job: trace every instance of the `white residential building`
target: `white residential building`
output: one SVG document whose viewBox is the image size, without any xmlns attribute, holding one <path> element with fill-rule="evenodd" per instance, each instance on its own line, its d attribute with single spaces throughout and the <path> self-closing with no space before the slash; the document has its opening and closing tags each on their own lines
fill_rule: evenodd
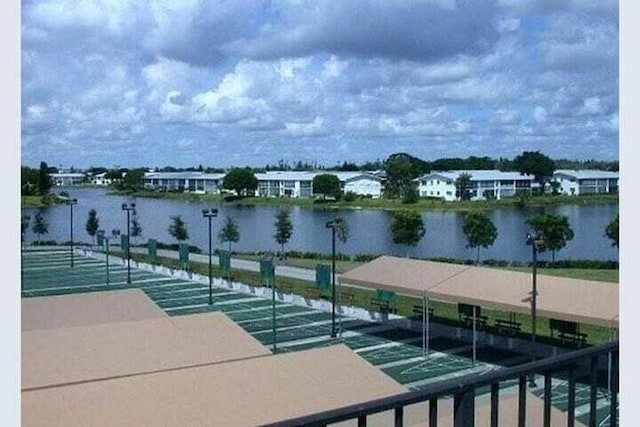
<svg viewBox="0 0 640 427">
<path fill-rule="evenodd" d="M 552 180 L 560 184 L 559 189 L 560 193 L 570 195 L 578 195 L 602 193 L 614 193 L 618 192 L 619 173 L 615 172 L 598 170 L 569 170 L 559 169 L 554 172 Z"/>
<path fill-rule="evenodd" d="M 52 173 L 50 175 L 53 185 L 58 186 L 68 186 L 81 184 L 85 178 L 85 174 L 81 173 Z"/>
<path fill-rule="evenodd" d="M 382 191 L 381 178 L 362 172 L 345 172 L 323 171 L 314 172 L 298 171 L 270 171 L 263 173 L 257 173 L 256 176 L 258 180 L 258 188 L 256 192 L 256 196 L 277 197 L 292 197 L 296 198 L 300 197 L 304 198 L 313 196 L 313 180 L 315 176 L 326 174 L 336 175 L 340 182 L 340 186 L 343 193 L 350 192 L 360 195 L 369 196 L 373 198 L 380 198 Z"/>
<path fill-rule="evenodd" d="M 203 194 L 206 193 L 219 193 L 222 186 L 222 180 L 225 174 L 216 173 L 192 172 L 152 172 L 145 173 L 144 182 L 144 187 L 148 189 L 164 191 L 185 191 Z"/>
<path fill-rule="evenodd" d="M 523 175 L 518 172 L 504 172 L 497 170 L 458 170 L 454 171 L 434 171 L 416 179 L 418 183 L 418 190 L 420 197 L 440 198 L 446 201 L 453 201 L 461 199 L 456 191 L 455 181 L 461 174 L 466 173 L 471 175 L 469 191 L 471 200 L 480 200 L 490 198 L 500 199 L 514 196 L 520 192 L 531 192 L 531 188 L 535 186 L 533 176 Z"/>
<path fill-rule="evenodd" d="M 333 174 L 339 177 L 342 193 L 350 192 L 374 198 L 380 197 L 382 190 L 381 178 L 362 172 L 343 172 L 321 171 L 317 172 L 295 171 L 270 171 L 268 172 L 255 174 L 258 181 L 258 186 L 255 195 L 265 197 L 282 197 L 305 198 L 313 196 L 313 180 L 315 176 L 322 174 Z M 145 174 L 144 185 L 146 189 L 165 191 L 185 191 L 199 193 L 220 193 L 225 174 L 209 174 L 201 172 L 152 172 Z"/>
<path fill-rule="evenodd" d="M 107 186 L 111 184 L 112 183 L 112 179 L 106 178 L 107 172 L 103 172 L 92 176 L 90 180 L 92 184 L 102 186 Z"/>
</svg>

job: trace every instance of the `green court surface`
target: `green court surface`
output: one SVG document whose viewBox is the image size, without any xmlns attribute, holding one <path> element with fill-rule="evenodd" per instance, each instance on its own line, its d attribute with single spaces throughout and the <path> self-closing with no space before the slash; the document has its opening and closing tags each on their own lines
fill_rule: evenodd
<svg viewBox="0 0 640 427">
<path fill-rule="evenodd" d="M 527 355 L 481 345 L 477 350 L 477 361 L 473 364 L 470 344 L 451 337 L 431 337 L 429 343 L 430 357 L 423 357 L 421 332 L 398 328 L 388 324 L 369 322 L 352 318 L 336 316 L 339 337 L 331 338 L 331 314 L 307 307 L 276 301 L 277 352 L 289 352 L 343 343 L 394 379 L 412 389 L 418 389 L 434 382 L 470 374 L 486 372 L 527 361 Z M 24 255 L 22 293 L 23 297 L 54 295 L 132 288 L 140 288 L 169 315 L 174 316 L 213 311 L 223 312 L 263 344 L 272 347 L 272 299 L 238 292 L 225 288 L 213 288 L 213 305 L 208 304 L 209 290 L 208 285 L 131 268 L 131 284 L 127 284 L 127 267 L 113 262 L 109 269 L 109 284 L 106 283 L 106 266 L 104 262 L 78 256 L 74 256 L 74 268 L 70 267 L 69 251 L 27 251 Z M 576 393 L 576 416 L 581 423 L 588 421 L 588 406 L 589 388 L 580 379 Z M 552 404 L 559 409 L 567 410 L 567 378 L 553 377 Z M 599 381 L 598 420 L 601 426 L 608 425 L 608 401 L 606 397 L 606 379 L 603 373 Z M 541 379 L 533 393 L 541 396 L 543 384 Z M 506 387 L 513 385 L 512 381 L 500 385 Z M 477 393 L 487 393 L 484 388 Z"/>
</svg>

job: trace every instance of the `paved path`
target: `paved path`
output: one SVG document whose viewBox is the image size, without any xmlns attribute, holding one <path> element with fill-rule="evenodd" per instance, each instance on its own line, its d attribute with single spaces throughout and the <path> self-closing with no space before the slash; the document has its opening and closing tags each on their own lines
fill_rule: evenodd
<svg viewBox="0 0 640 427">
<path fill-rule="evenodd" d="M 286 277 L 307 281 L 315 282 L 315 270 L 297 267 L 276 265 L 275 270 L 276 275 Z M 231 258 L 231 267 L 235 269 L 251 271 L 256 272 L 260 272 L 260 262 L 236 258 Z M 158 256 L 176 259 L 178 259 L 178 251 L 159 249 L 157 252 Z M 208 254 L 197 254 L 189 253 L 189 260 L 208 264 Z M 146 248 L 131 248 L 132 252 L 137 253 L 147 253 Z M 218 256 L 212 255 L 212 263 L 218 266 Z M 336 274 L 336 281 L 338 284 L 340 274 Z"/>
</svg>

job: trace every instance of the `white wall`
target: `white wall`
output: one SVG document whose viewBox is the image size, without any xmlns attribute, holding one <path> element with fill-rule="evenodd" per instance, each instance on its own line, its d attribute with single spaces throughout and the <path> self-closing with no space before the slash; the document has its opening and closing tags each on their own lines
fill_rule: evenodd
<svg viewBox="0 0 640 427">
<path fill-rule="evenodd" d="M 344 193 L 351 192 L 355 193 L 359 195 L 369 195 L 375 198 L 380 198 L 382 190 L 382 186 L 380 182 L 376 180 L 371 179 L 363 177 L 351 180 L 345 184 L 344 189 Z"/>
</svg>

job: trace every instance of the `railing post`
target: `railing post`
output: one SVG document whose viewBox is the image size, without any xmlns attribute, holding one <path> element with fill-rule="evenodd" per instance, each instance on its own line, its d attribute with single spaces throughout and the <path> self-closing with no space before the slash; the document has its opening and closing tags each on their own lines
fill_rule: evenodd
<svg viewBox="0 0 640 427">
<path fill-rule="evenodd" d="M 400 406 L 395 408 L 395 424 L 394 422 L 395 427 L 403 427 L 403 408 L 404 407 Z"/>
<path fill-rule="evenodd" d="M 576 386 L 575 375 L 575 366 L 570 366 L 568 373 L 568 390 L 567 427 L 574 427 L 575 423 L 575 390 Z"/>
<path fill-rule="evenodd" d="M 551 390 L 552 378 L 550 372 L 545 372 L 544 377 L 544 403 L 543 426 L 546 427 L 551 427 Z"/>
<path fill-rule="evenodd" d="M 469 388 L 454 395 L 454 427 L 473 427 L 475 424 L 475 388 Z"/>
<path fill-rule="evenodd" d="M 438 400 L 437 398 L 433 398 L 429 400 L 429 427 L 437 427 L 438 421 Z"/>
<path fill-rule="evenodd" d="M 525 427 L 526 423 L 526 398 L 527 380 L 525 375 L 519 377 L 519 383 L 518 394 L 519 398 L 518 409 L 518 427 Z"/>
<path fill-rule="evenodd" d="M 610 353 L 611 357 L 611 363 L 610 376 L 611 380 L 610 403 L 610 415 L 609 426 L 613 427 L 617 426 L 617 406 L 618 382 L 618 352 L 619 351 L 615 350 Z"/>
<path fill-rule="evenodd" d="M 367 425 L 367 419 L 366 415 L 362 415 L 358 417 L 358 427 L 366 427 Z"/>
<path fill-rule="evenodd" d="M 498 423 L 499 417 L 498 419 L 499 399 L 499 382 L 491 383 L 491 427 L 498 427 Z"/>
<path fill-rule="evenodd" d="M 590 364 L 590 398 L 589 421 L 589 427 L 596 427 L 597 395 L 597 378 L 598 360 L 598 356 L 592 356 Z"/>
</svg>

